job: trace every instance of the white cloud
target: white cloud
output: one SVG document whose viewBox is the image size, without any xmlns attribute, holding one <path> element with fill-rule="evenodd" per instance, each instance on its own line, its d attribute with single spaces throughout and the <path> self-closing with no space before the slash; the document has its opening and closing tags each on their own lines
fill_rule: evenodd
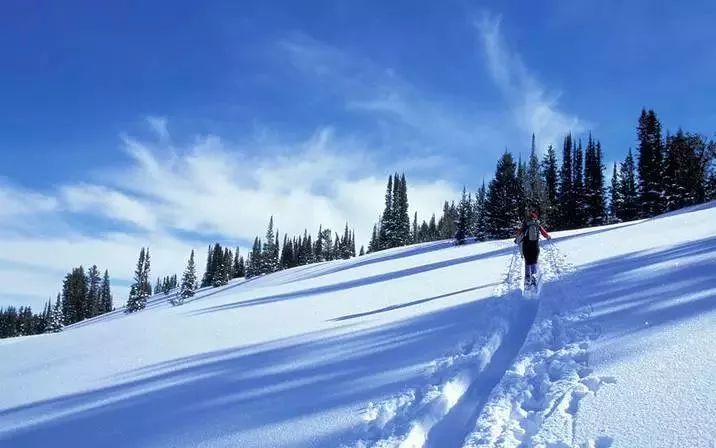
<svg viewBox="0 0 716 448">
<path fill-rule="evenodd" d="M 116 165 L 105 177 L 105 183 L 76 183 L 58 186 L 52 193 L 41 194 L 17 189 L 0 190 L 5 204 L 16 204 L 31 198 L 23 212 L 33 219 L 44 213 L 66 224 L 59 229 L 45 228 L 33 233 L 13 231 L 12 218 L 0 222 L 0 279 L 6 279 L 0 302 L 16 302 L 29 294 L 37 297 L 32 304 L 37 307 L 60 288 L 63 275 L 74 266 L 96 264 L 102 269 L 109 269 L 113 280 L 130 281 L 140 246 L 151 246 L 153 272 L 155 276 L 182 272 L 191 248 L 195 249 L 201 267 L 206 245 L 216 240 L 229 245 L 251 241 L 255 236 L 264 234 L 268 219 L 272 214 L 281 233 L 298 234 L 307 229 L 313 235 L 321 224 L 341 232 L 346 222 L 356 230 L 358 244 L 367 243 L 374 222 L 383 205 L 383 197 L 387 175 L 374 165 L 370 150 L 354 139 L 339 138 L 330 128 L 319 130 L 306 139 L 232 144 L 216 136 L 198 136 L 185 146 L 151 143 L 129 137 L 122 138 L 130 162 L 124 166 Z M 407 171 L 411 213 L 416 210 L 423 219 L 440 210 L 444 200 L 458 197 L 456 188 L 443 181 L 423 181 L 411 178 Z M 130 230 L 111 232 L 99 229 L 82 230 L 68 224 L 70 220 L 82 223 L 85 228 L 95 221 L 86 218 L 98 218 L 105 230 L 107 221 L 133 225 Z M 116 304 L 122 304 L 126 298 L 126 287 L 115 288 Z M 191 241 L 176 235 L 192 235 Z"/>
<path fill-rule="evenodd" d="M 146 120 L 148 124 L 152 130 L 154 132 L 161 142 L 166 142 L 169 140 L 170 136 L 168 128 L 168 121 L 166 117 L 152 116 L 147 116 Z"/>
<path fill-rule="evenodd" d="M 500 17 L 486 14 L 475 25 L 479 33 L 488 69 L 496 85 L 510 104 L 514 120 L 519 129 L 524 133 L 527 139 L 531 133 L 535 133 L 538 148 L 543 149 L 549 144 L 557 145 L 563 135 L 569 132 L 579 133 L 585 130 L 585 123 L 578 117 L 562 111 L 558 105 L 558 95 L 549 93 L 528 70 L 518 53 L 510 49 L 502 33 Z"/>
</svg>

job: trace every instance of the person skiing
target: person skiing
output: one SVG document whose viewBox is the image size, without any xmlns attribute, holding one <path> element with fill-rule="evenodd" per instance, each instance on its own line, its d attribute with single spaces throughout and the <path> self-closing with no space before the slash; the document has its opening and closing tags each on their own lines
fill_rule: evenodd
<svg viewBox="0 0 716 448">
<path fill-rule="evenodd" d="M 525 261 L 525 287 L 532 286 L 536 286 L 537 278 L 537 266 L 540 249 L 539 246 L 539 236 L 540 234 L 549 240 L 551 237 L 541 224 L 538 218 L 539 216 L 537 210 L 531 210 L 528 217 L 524 222 L 515 239 L 515 244 L 521 244 L 522 254 Z"/>
</svg>

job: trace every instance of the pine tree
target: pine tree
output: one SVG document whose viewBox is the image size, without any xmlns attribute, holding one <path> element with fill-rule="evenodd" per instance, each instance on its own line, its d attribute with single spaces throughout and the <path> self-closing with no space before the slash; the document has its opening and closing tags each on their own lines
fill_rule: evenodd
<svg viewBox="0 0 716 448">
<path fill-rule="evenodd" d="M 545 195 L 545 200 L 541 214 L 541 221 L 551 227 L 558 227 L 559 221 L 558 186 L 558 172 L 556 154 L 552 145 L 550 145 L 543 159 L 541 167 L 541 173 L 544 185 Z"/>
<path fill-rule="evenodd" d="M 211 286 L 214 280 L 214 276 L 213 269 L 214 269 L 213 250 L 211 244 L 208 249 L 207 256 L 206 266 L 204 274 L 202 279 L 201 286 L 202 288 L 206 287 Z"/>
<path fill-rule="evenodd" d="M 495 175 L 489 185 L 486 197 L 485 210 L 487 233 L 490 238 L 506 238 L 513 235 L 521 220 L 519 208 L 519 182 L 516 175 L 516 166 L 512 154 L 506 151 L 498 162 Z"/>
<path fill-rule="evenodd" d="M 256 237 L 253 245 L 252 250 L 249 256 L 246 268 L 246 277 L 251 278 L 259 275 L 263 272 L 261 271 L 262 265 L 261 259 L 262 255 L 262 245 L 260 239 Z"/>
<path fill-rule="evenodd" d="M 639 181 L 638 185 L 641 207 L 641 217 L 651 217 L 664 211 L 663 164 L 663 144 L 661 134 L 661 125 L 653 110 L 642 110 L 637 129 L 637 137 L 639 141 L 638 154 L 638 171 Z"/>
<path fill-rule="evenodd" d="M 622 163 L 619 177 L 620 181 L 619 188 L 619 196 L 622 202 L 621 211 L 621 216 L 617 215 L 621 221 L 630 221 L 638 218 L 640 213 L 639 200 L 639 196 L 635 171 L 635 166 L 632 154 L 631 147 L 624 162 Z"/>
<path fill-rule="evenodd" d="M 518 160 L 517 167 L 517 209 L 520 217 L 524 217 L 526 214 L 528 206 L 527 199 L 527 168 L 526 164 L 522 161 L 521 156 Z"/>
<path fill-rule="evenodd" d="M 87 277 L 82 266 L 72 270 L 71 273 L 67 274 L 63 282 L 62 295 L 62 299 L 63 315 L 65 320 L 64 324 L 70 324 L 78 322 L 88 317 L 86 313 L 87 305 L 86 305 L 88 293 Z"/>
<path fill-rule="evenodd" d="M 374 224 L 371 238 L 369 242 L 368 249 L 368 253 L 372 253 L 378 251 L 380 246 L 379 234 L 377 226 L 377 224 Z"/>
<path fill-rule="evenodd" d="M 579 228 L 586 225 L 586 208 L 585 199 L 584 178 L 583 176 L 584 172 L 583 153 L 582 144 L 580 139 L 577 147 L 575 147 L 573 155 L 573 189 L 574 207 L 575 213 L 573 226 Z"/>
<path fill-rule="evenodd" d="M 149 249 L 142 248 L 140 254 L 136 269 L 135 268 L 134 282 L 130 288 L 130 293 L 125 310 L 126 313 L 136 312 L 145 308 L 147 299 L 151 294 L 151 287 L 148 279 L 150 270 L 150 260 Z"/>
<path fill-rule="evenodd" d="M 487 192 L 484 180 L 476 196 L 474 216 L 475 229 L 473 233 L 478 241 L 484 241 L 487 237 L 487 221 L 486 208 Z"/>
<path fill-rule="evenodd" d="M 571 228 L 575 225 L 576 219 L 576 205 L 574 196 L 573 179 L 573 160 L 572 156 L 573 146 L 571 133 L 564 138 L 563 148 L 562 165 L 560 170 L 559 189 L 558 195 L 559 213 L 560 217 L 558 225 L 554 228 L 561 229 L 566 229 Z"/>
<path fill-rule="evenodd" d="M 233 273 L 233 278 L 238 278 L 243 277 L 242 272 L 242 267 L 240 266 L 240 262 L 239 247 L 236 247 L 234 254 L 234 259 L 232 263 L 233 265 L 232 271 Z"/>
<path fill-rule="evenodd" d="M 611 184 L 609 191 L 610 199 L 609 214 L 609 218 L 608 222 L 611 223 L 619 222 L 621 218 L 623 205 L 623 200 L 620 195 L 620 180 L 616 162 L 614 162 Z"/>
<path fill-rule="evenodd" d="M 398 236 L 395 242 L 396 246 L 403 246 L 409 244 L 411 240 L 410 235 L 410 227 L 409 206 L 407 192 L 407 182 L 404 174 L 402 174 L 399 180 L 398 197 L 396 214 L 396 220 L 398 224 L 397 230 Z"/>
<path fill-rule="evenodd" d="M 546 209 L 547 201 L 547 196 L 544 183 L 540 169 L 540 163 L 536 152 L 535 137 L 533 133 L 532 138 L 531 151 L 526 172 L 526 181 L 525 185 L 526 201 L 526 205 L 528 209 L 537 209 L 541 213 Z"/>
<path fill-rule="evenodd" d="M 103 313 L 109 312 L 113 310 L 113 298 L 111 292 L 110 278 L 107 269 L 105 271 L 100 291 L 101 311 Z"/>
<path fill-rule="evenodd" d="M 412 242 L 417 244 L 418 240 L 418 236 L 419 231 L 418 226 L 418 219 L 417 210 L 414 214 L 413 224 L 412 233 Z"/>
<path fill-rule="evenodd" d="M 469 202 L 465 186 L 463 189 L 461 200 L 458 207 L 458 221 L 455 236 L 455 242 L 458 246 L 464 244 L 469 230 L 470 217 L 469 216 L 471 206 Z"/>
<path fill-rule="evenodd" d="M 87 318 L 93 317 L 100 314 L 101 307 L 100 303 L 101 299 L 100 295 L 101 291 L 101 279 L 99 271 L 96 265 L 94 265 L 88 270 L 87 274 L 88 294 L 85 303 L 84 316 Z"/>
<path fill-rule="evenodd" d="M 604 196 L 604 168 L 601 161 L 602 159 L 601 146 L 599 142 L 594 141 L 590 132 L 585 155 L 584 178 L 584 193 L 586 224 L 591 226 L 604 224 L 605 205 Z"/>
<path fill-rule="evenodd" d="M 708 146 L 701 136 L 693 134 L 685 134 L 680 128 L 673 137 L 667 137 L 666 152 L 666 159 L 663 180 L 666 205 L 666 210 L 675 210 L 687 206 L 703 202 L 706 197 L 708 158 Z"/>
<path fill-rule="evenodd" d="M 378 251 L 390 247 L 390 241 L 392 240 L 394 227 L 393 222 L 393 178 L 391 174 L 388 180 L 385 197 L 385 207 L 380 220 L 378 237 L 376 247 L 374 247 L 374 251 Z"/>
<path fill-rule="evenodd" d="M 46 333 L 56 333 L 62 331 L 63 327 L 64 318 L 62 310 L 62 306 L 60 294 L 58 294 L 55 303 L 53 307 L 47 324 L 45 330 Z"/>
<path fill-rule="evenodd" d="M 186 300 L 194 296 L 195 294 L 195 287 L 197 279 L 196 276 L 196 271 L 194 257 L 194 251 L 192 250 L 185 270 L 183 274 L 179 293 L 170 300 L 171 305 L 181 305 Z"/>
<path fill-rule="evenodd" d="M 365 255 L 365 251 L 364 246 L 361 246 L 359 256 L 363 256 Z"/>
</svg>

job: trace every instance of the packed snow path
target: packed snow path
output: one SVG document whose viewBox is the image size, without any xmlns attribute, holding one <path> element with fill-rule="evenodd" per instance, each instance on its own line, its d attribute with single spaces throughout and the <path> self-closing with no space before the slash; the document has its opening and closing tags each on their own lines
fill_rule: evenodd
<svg viewBox="0 0 716 448">
<path fill-rule="evenodd" d="M 651 220 L 554 234 L 556 245 L 544 244 L 541 259 L 544 283 L 537 297 L 523 297 L 521 260 L 513 261 L 513 245 L 503 241 L 455 247 L 449 242 L 422 244 L 343 261 L 312 265 L 202 291 L 184 306 L 170 307 L 163 296 L 153 297 L 147 310 L 128 316 L 120 311 L 75 325 L 60 334 L 0 340 L 0 445 L 19 448 L 53 445 L 83 447 L 460 447 L 704 447 L 716 441 L 716 375 L 716 346 L 704 342 L 716 339 L 716 208 L 712 204 Z"/>
</svg>

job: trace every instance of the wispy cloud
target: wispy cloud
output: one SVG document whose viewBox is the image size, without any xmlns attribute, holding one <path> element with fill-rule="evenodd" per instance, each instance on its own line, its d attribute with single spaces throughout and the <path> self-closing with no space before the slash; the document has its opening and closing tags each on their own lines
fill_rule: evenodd
<svg viewBox="0 0 716 448">
<path fill-rule="evenodd" d="M 490 160 L 501 151 L 508 134 L 500 124 L 502 117 L 500 113 L 482 108 L 478 102 L 463 98 L 460 102 L 440 95 L 439 91 L 428 92 L 417 88 L 390 67 L 379 66 L 369 59 L 353 55 L 304 35 L 295 35 L 291 38 L 281 41 L 280 47 L 288 57 L 293 67 L 319 84 L 322 90 L 328 91 L 342 101 L 345 110 L 362 114 L 376 123 L 381 139 L 388 148 L 398 148 L 409 155 L 438 158 L 443 162 L 438 166 L 433 165 L 433 170 L 448 166 L 454 168 L 456 160 L 483 152 Z"/>
<path fill-rule="evenodd" d="M 205 245 L 216 240 L 245 248 L 255 235 L 263 235 L 269 216 L 273 215 L 281 233 L 298 234 L 307 229 L 314 234 L 320 224 L 341 232 L 346 221 L 355 229 L 359 243 L 366 242 L 382 203 L 387 173 L 374 164 L 371 150 L 355 139 L 338 137 L 331 128 L 322 128 L 303 139 L 273 139 L 232 143 L 213 135 L 197 136 L 184 145 L 159 144 L 125 136 L 123 141 L 128 163 L 117 165 L 105 175 L 102 183 L 80 182 L 57 186 L 53 191 L 42 193 L 12 188 L 0 189 L 0 199 L 15 211 L 0 223 L 0 278 L 6 279 L 0 302 L 11 302 L 27 295 L 43 292 L 37 299 L 36 306 L 60 288 L 63 273 L 75 265 L 93 263 L 109 269 L 115 279 L 125 284 L 130 280 L 138 249 L 150 245 L 153 256 L 153 272 L 158 275 L 181 272 L 191 247 L 203 255 Z M 447 182 L 411 179 L 408 172 L 411 209 L 424 218 L 439 210 L 443 201 L 457 196 L 456 188 Z M 55 229 L 46 227 L 30 233 L 16 231 L 13 222 L 21 217 L 36 219 L 43 214 L 66 224 Z M 126 286 L 117 290 L 119 304 L 125 300 Z M 103 222 L 100 228 L 87 230 L 86 222 Z M 68 224 L 78 220 L 86 224 L 81 229 Z M 27 288 L 27 278 L 34 278 L 33 288 Z M 110 231 L 113 221 L 121 230 Z"/>
<path fill-rule="evenodd" d="M 577 133 L 584 131 L 585 123 L 575 115 L 562 111 L 558 104 L 559 95 L 548 91 L 530 72 L 523 62 L 519 54 L 509 47 L 501 29 L 501 17 L 485 13 L 475 24 L 478 31 L 482 48 L 489 72 L 493 80 L 509 104 L 516 125 L 527 136 L 534 132 L 539 148 L 543 148 L 549 144 L 556 144 L 569 131 Z"/>
</svg>

